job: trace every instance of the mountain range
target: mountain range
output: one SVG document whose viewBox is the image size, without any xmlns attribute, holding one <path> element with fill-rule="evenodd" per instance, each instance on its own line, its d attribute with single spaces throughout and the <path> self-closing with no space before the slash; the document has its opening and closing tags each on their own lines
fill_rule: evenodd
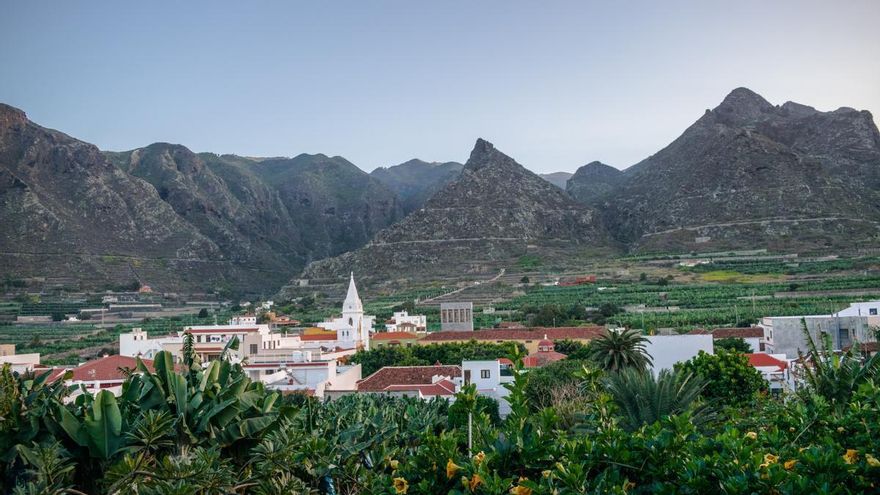
<svg viewBox="0 0 880 495">
<path fill-rule="evenodd" d="M 601 210 L 605 223 L 619 241 L 635 251 L 707 251 L 736 248 L 762 248 L 801 251 L 832 249 L 851 249 L 875 245 L 880 231 L 880 134 L 869 112 L 843 108 L 826 113 L 791 101 L 777 107 L 745 87 L 732 91 L 716 108 L 709 110 L 667 147 L 622 172 L 594 161 L 578 170 L 566 186 L 569 193 L 578 200 Z"/>
<path fill-rule="evenodd" d="M 845 108 L 825 113 L 792 101 L 776 107 L 746 88 L 736 89 L 659 152 L 624 170 L 593 161 L 573 173 L 536 175 L 480 138 L 466 163 L 412 161 L 366 173 L 342 157 L 303 154 L 292 158 L 256 158 L 193 152 L 181 145 L 158 143 L 126 152 L 109 152 L 29 121 L 23 111 L 0 103 L 0 270 L 8 278 L 44 279 L 62 285 L 104 288 L 149 284 L 163 291 L 241 293 L 271 293 L 293 277 L 333 280 L 353 269 L 376 280 L 492 272 L 531 255 L 563 266 L 587 257 L 629 252 L 708 251 L 755 247 L 799 252 L 864 248 L 876 244 L 880 231 L 880 135 L 869 112 Z"/>
</svg>

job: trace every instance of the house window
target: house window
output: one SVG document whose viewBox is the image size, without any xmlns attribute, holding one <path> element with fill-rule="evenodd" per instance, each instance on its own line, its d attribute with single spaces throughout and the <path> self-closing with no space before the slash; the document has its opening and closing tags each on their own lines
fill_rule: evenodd
<svg viewBox="0 0 880 495">
<path fill-rule="evenodd" d="M 250 344 L 250 354 L 257 354 L 258 352 L 258 345 L 256 344 Z"/>
<path fill-rule="evenodd" d="M 481 379 L 489 379 L 490 377 L 490 370 L 486 369 L 482 370 L 480 372 Z"/>
<path fill-rule="evenodd" d="M 869 308 L 869 315 L 874 316 L 878 315 L 878 309 L 876 308 Z"/>
<path fill-rule="evenodd" d="M 850 337 L 848 329 L 838 329 L 838 333 L 839 349 L 843 349 L 851 345 Z"/>
</svg>

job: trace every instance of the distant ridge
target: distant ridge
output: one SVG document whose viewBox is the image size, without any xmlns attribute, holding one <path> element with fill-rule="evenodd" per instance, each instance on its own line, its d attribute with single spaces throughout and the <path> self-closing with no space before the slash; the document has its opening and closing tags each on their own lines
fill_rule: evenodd
<svg viewBox="0 0 880 495">
<path fill-rule="evenodd" d="M 441 273 L 446 275 L 472 273 L 493 269 L 499 261 L 510 261 L 531 251 L 540 252 L 545 255 L 564 251 L 571 255 L 585 249 L 610 249 L 610 238 L 600 222 L 596 211 L 575 202 L 563 191 L 528 170 L 484 140 L 479 138 L 458 178 L 439 190 L 422 207 L 401 221 L 378 233 L 370 243 L 360 250 L 311 264 L 302 277 L 309 278 L 338 278 L 356 267 L 358 271 L 372 276 Z"/>
<path fill-rule="evenodd" d="M 427 199 L 448 183 L 458 177 L 463 167 L 462 163 L 454 162 L 427 162 L 417 159 L 413 159 L 401 164 L 386 168 L 381 166 L 369 174 L 398 195 L 403 209 L 407 214 L 421 207 Z"/>
<path fill-rule="evenodd" d="M 709 110 L 666 148 L 620 173 L 594 163 L 581 168 L 569 182 L 568 191 L 583 203 L 602 208 L 604 222 L 619 240 L 637 251 L 708 251 L 721 249 L 762 247 L 777 250 L 811 251 L 835 248 L 851 249 L 875 245 L 880 235 L 880 134 L 869 112 L 843 108 L 826 113 L 792 101 L 776 107 L 748 88 L 736 88 L 714 110 Z"/>
</svg>

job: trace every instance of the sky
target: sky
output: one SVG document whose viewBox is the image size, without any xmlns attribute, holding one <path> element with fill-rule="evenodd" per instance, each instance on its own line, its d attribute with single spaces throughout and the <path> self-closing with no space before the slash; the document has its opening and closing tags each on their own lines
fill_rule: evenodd
<svg viewBox="0 0 880 495">
<path fill-rule="evenodd" d="M 595 159 L 623 169 L 660 150 L 737 86 L 749 87 L 776 105 L 791 100 L 829 111 L 844 106 L 880 113 L 880 1 L 626 1 L 349 1 L 317 2 L 265 1 L 157 2 L 0 0 L 0 101 L 25 110 L 32 121 L 110 150 L 126 150 L 161 141 L 183 144 L 193 150 L 254 156 L 293 156 L 303 152 L 342 155 L 366 171 L 416 158 L 432 161 L 465 161 L 476 139 L 481 136 L 534 172 L 570 171 Z"/>
</svg>

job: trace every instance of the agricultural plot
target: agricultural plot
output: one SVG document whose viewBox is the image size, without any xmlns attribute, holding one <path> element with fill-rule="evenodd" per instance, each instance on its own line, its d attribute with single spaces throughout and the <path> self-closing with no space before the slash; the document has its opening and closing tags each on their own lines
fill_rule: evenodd
<svg viewBox="0 0 880 495">
<path fill-rule="evenodd" d="M 672 284 L 664 286 L 635 283 L 599 284 L 573 287 L 532 287 L 527 294 L 496 306 L 501 309 L 517 310 L 525 306 L 539 306 L 550 304 L 565 306 L 578 305 L 595 308 L 607 303 L 623 308 L 644 306 L 651 311 L 634 310 L 609 317 L 609 323 L 638 328 L 650 329 L 670 327 L 684 330 L 701 326 L 742 325 L 755 322 L 761 317 L 774 315 L 779 316 L 807 314 L 829 314 L 846 307 L 848 303 L 870 297 L 880 297 L 880 277 L 853 277 L 790 283 L 688 284 Z M 817 296 L 816 292 L 853 289 L 864 291 L 860 296 L 835 295 Z M 776 292 L 804 293 L 804 297 L 774 298 Z"/>
<path fill-rule="evenodd" d="M 0 325 L 0 343 L 16 344 L 16 353 L 40 353 L 42 363 L 51 365 L 64 364 L 75 364 L 81 361 L 84 355 L 99 355 L 102 351 L 115 352 L 118 345 L 118 337 L 120 333 L 129 332 L 132 328 L 139 327 L 154 335 L 162 335 L 173 334 L 190 325 L 210 324 L 214 322 L 214 318 L 199 319 L 194 314 L 181 317 L 160 318 L 145 321 L 141 323 L 119 325 L 109 328 L 102 328 L 92 324 L 68 324 L 20 325 Z M 229 316 L 228 312 L 217 316 L 218 321 L 225 322 Z"/>
</svg>

